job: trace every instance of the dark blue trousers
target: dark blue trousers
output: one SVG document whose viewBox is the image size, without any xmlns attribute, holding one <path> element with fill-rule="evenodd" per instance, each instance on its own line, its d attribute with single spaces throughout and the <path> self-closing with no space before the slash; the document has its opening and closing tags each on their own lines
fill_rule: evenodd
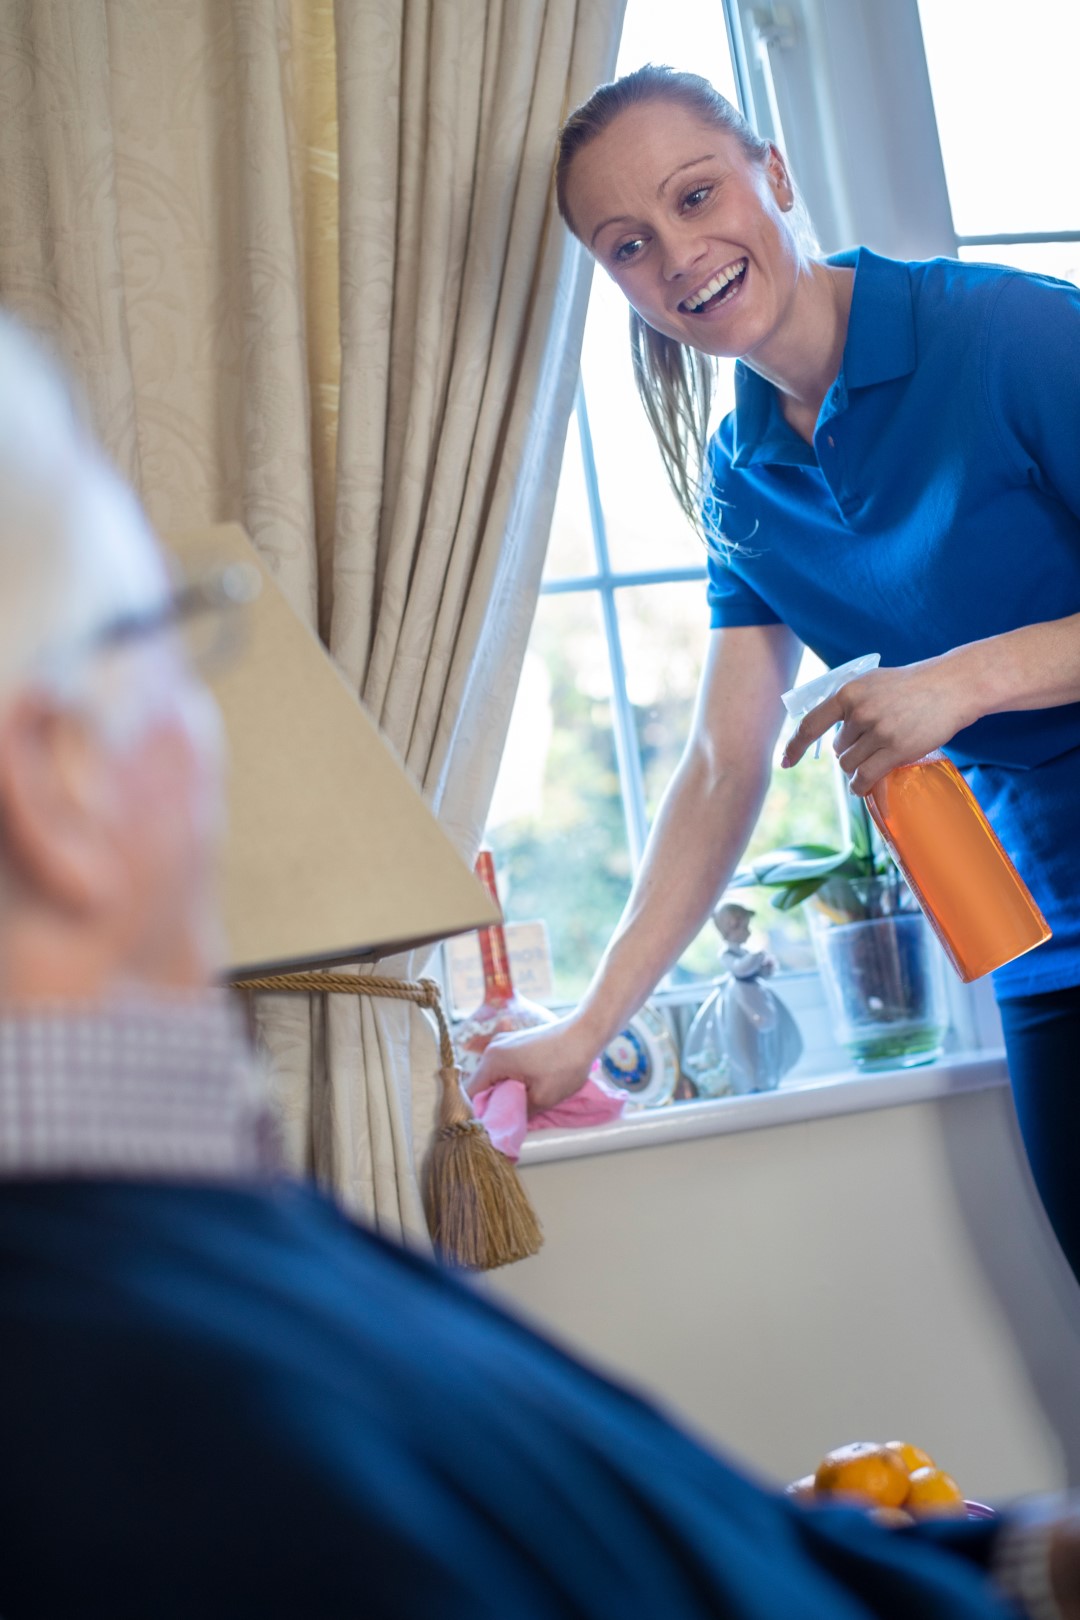
<svg viewBox="0 0 1080 1620">
<path fill-rule="evenodd" d="M 1051 1224 L 1074 1273 L 1080 1281 L 1080 1170 L 1077 1151 L 1080 1144 L 1080 986 L 1038 994 L 1001 998 L 999 1002 L 1016 1110 L 1033 1176 Z"/>
</svg>

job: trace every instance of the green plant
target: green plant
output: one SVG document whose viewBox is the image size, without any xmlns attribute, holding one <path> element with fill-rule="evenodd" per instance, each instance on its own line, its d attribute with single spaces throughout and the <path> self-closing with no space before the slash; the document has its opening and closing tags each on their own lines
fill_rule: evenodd
<svg viewBox="0 0 1080 1620">
<path fill-rule="evenodd" d="M 878 834 L 864 799 L 850 793 L 847 797 L 848 847 L 841 852 L 819 844 L 795 844 L 760 855 L 738 871 L 730 887 L 759 887 L 775 890 L 770 903 L 781 911 L 792 910 L 813 897 L 820 908 L 838 923 L 862 921 L 908 909 L 911 902 L 909 890 Z M 869 880 L 886 879 L 885 884 Z"/>
</svg>

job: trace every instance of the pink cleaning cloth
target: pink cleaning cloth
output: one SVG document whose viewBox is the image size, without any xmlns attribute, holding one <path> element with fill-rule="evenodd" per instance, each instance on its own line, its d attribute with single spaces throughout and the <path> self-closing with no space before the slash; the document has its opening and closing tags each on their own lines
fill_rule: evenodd
<svg viewBox="0 0 1080 1620">
<path fill-rule="evenodd" d="M 626 1095 L 609 1087 L 597 1077 L 595 1067 L 590 1077 L 578 1091 L 551 1108 L 528 1117 L 527 1090 L 521 1082 L 510 1079 L 498 1082 L 476 1094 L 471 1100 L 475 1115 L 485 1126 L 495 1147 L 514 1162 L 519 1158 L 522 1144 L 527 1131 L 588 1126 L 605 1123 L 621 1116 L 626 1104 Z"/>
</svg>

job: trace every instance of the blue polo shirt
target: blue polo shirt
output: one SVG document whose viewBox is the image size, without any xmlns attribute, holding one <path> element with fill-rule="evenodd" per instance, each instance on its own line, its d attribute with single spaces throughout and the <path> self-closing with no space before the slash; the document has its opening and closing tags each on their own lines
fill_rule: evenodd
<svg viewBox="0 0 1080 1620">
<path fill-rule="evenodd" d="M 840 372 L 823 403 L 811 446 L 784 421 L 774 388 L 740 361 L 736 368 L 736 404 L 709 444 L 710 488 L 706 505 L 716 549 L 709 562 L 709 595 L 713 626 L 784 622 L 831 667 L 873 650 L 887 667 L 905 665 L 986 636 L 1080 612 L 1080 289 L 1049 278 L 945 259 L 913 264 L 889 260 L 861 248 L 828 261 L 856 270 L 849 326 Z M 947 751 L 964 772 L 1055 932 L 1053 940 L 995 974 L 998 994 L 1017 994 L 1080 983 L 1080 815 L 1080 702 L 1054 708 L 989 715 L 956 735 Z"/>
</svg>

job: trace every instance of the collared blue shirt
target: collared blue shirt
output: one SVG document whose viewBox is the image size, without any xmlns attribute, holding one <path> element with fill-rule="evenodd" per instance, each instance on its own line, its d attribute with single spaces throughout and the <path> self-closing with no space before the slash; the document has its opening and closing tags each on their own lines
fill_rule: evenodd
<svg viewBox="0 0 1080 1620">
<path fill-rule="evenodd" d="M 784 622 L 831 667 L 873 650 L 887 667 L 908 664 L 987 636 L 1080 612 L 1080 289 L 1045 277 L 944 259 L 904 264 L 860 249 L 829 260 L 856 270 L 848 333 L 839 374 L 823 403 L 811 446 L 784 421 L 774 387 L 740 362 L 736 367 L 736 403 L 709 445 L 711 484 L 707 506 L 716 550 L 708 566 L 713 626 Z M 1054 941 L 998 972 L 998 993 L 1022 993 L 1080 983 L 1080 813 L 1080 702 L 1054 708 L 986 716 L 957 735 L 949 746 L 1055 930 Z"/>
</svg>

